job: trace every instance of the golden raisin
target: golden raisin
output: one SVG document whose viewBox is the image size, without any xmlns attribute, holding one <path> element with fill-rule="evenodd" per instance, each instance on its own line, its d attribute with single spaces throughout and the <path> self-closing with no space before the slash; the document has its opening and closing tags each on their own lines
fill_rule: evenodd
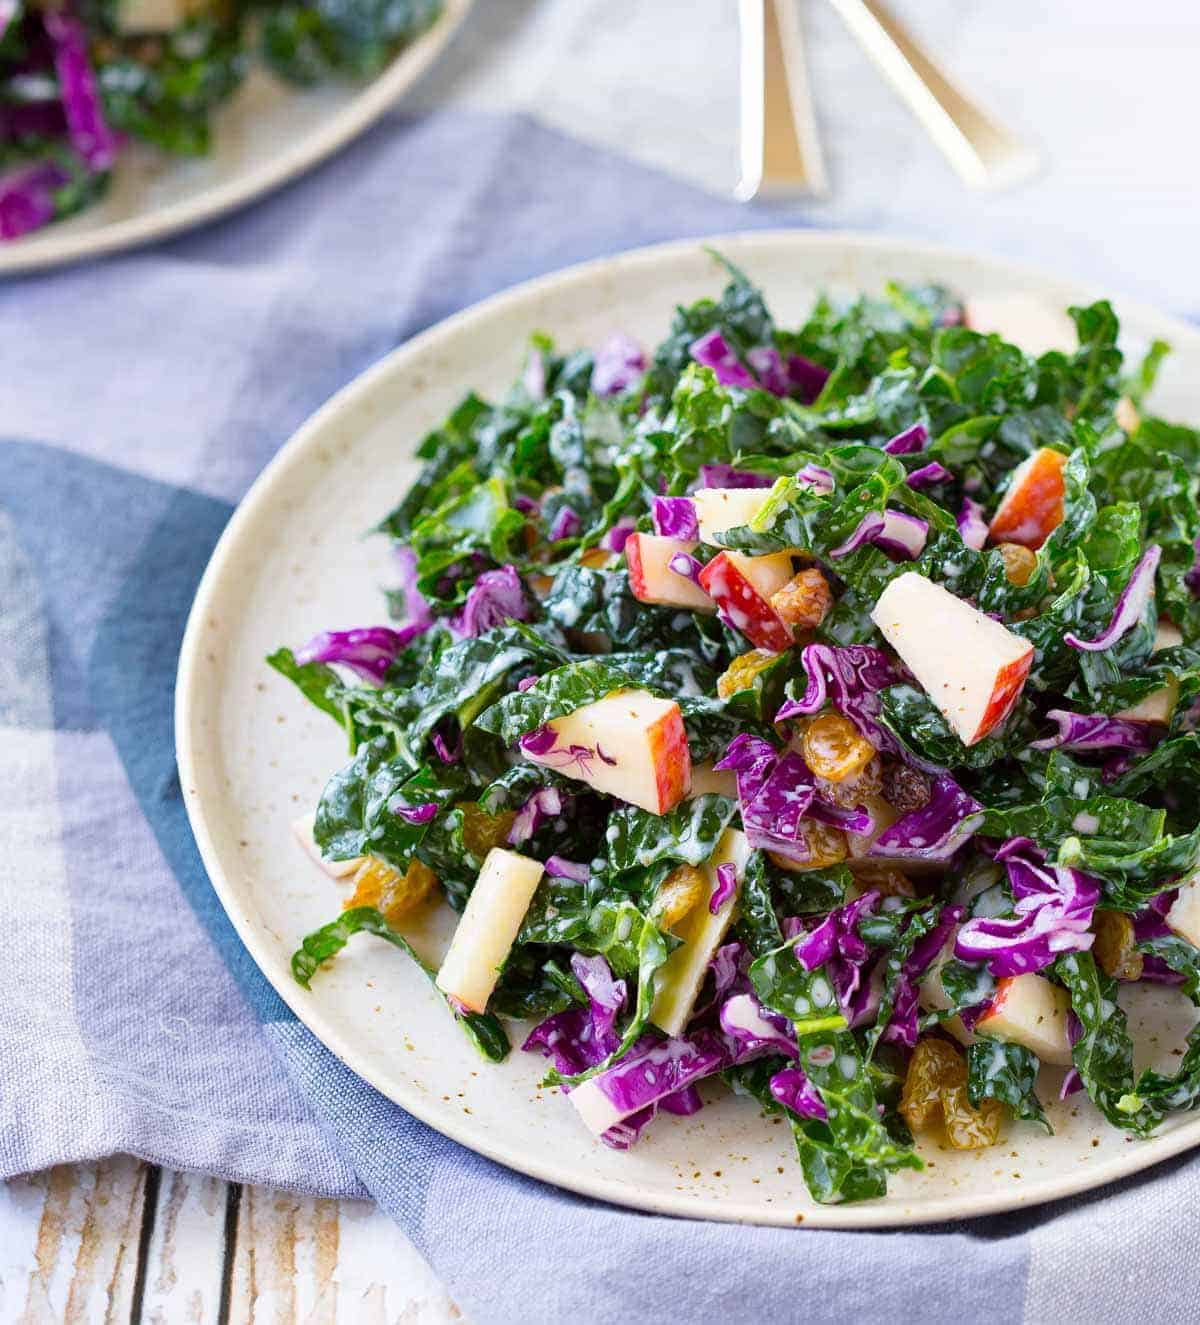
<svg viewBox="0 0 1200 1325">
<path fill-rule="evenodd" d="M 1143 967 L 1143 954 L 1137 950 L 1134 926 L 1130 917 L 1124 913 L 1108 910 L 1096 910 L 1093 925 L 1096 936 L 1093 951 L 1096 961 L 1106 974 L 1119 980 L 1135 981 L 1141 978 Z"/>
<path fill-rule="evenodd" d="M 831 781 L 820 776 L 816 780 L 816 790 L 820 797 L 844 808 L 855 808 L 868 798 L 878 795 L 882 787 L 882 763 L 876 756 L 857 774 L 840 781 Z"/>
<path fill-rule="evenodd" d="M 616 554 L 601 547 L 597 546 L 586 549 L 580 556 L 580 564 L 586 568 L 595 569 L 607 569 L 615 559 Z"/>
<path fill-rule="evenodd" d="M 941 1088 L 940 1101 L 944 1120 L 946 1139 L 952 1148 L 962 1150 L 984 1148 L 995 1144 L 998 1139 L 1003 1116 L 1002 1106 L 998 1100 L 985 1096 L 976 1107 L 970 1103 L 965 1084 L 954 1084 Z"/>
<path fill-rule="evenodd" d="M 797 861 L 773 852 L 768 852 L 769 857 L 780 867 L 791 872 L 800 872 L 824 868 L 844 861 L 849 853 L 845 835 L 841 829 L 810 819 L 801 819 L 800 829 L 809 853 L 805 860 Z"/>
<path fill-rule="evenodd" d="M 659 886 L 652 910 L 652 917 L 661 928 L 670 929 L 692 911 L 701 901 L 707 891 L 707 881 L 704 874 L 696 867 L 684 864 L 671 871 Z"/>
<path fill-rule="evenodd" d="M 899 1110 L 911 1129 L 917 1131 L 933 1125 L 942 1109 L 942 1092 L 946 1087 L 965 1086 L 967 1075 L 966 1062 L 960 1050 L 948 1041 L 937 1037 L 924 1037 L 918 1041 L 908 1065 Z"/>
<path fill-rule="evenodd" d="M 803 737 L 802 748 L 805 760 L 814 774 L 830 781 L 841 781 L 859 774 L 876 755 L 876 748 L 862 736 L 848 719 L 838 713 L 822 714 L 810 724 Z"/>
<path fill-rule="evenodd" d="M 821 570 L 815 567 L 810 567 L 799 572 L 782 588 L 771 596 L 771 604 L 778 616 L 787 624 L 803 628 L 814 628 L 821 623 L 833 605 L 833 597 L 828 583 Z"/>
<path fill-rule="evenodd" d="M 778 660 L 780 654 L 762 650 L 754 649 L 733 659 L 725 672 L 718 678 L 717 687 L 718 696 L 724 700 L 739 692 L 751 688 L 758 674 Z"/>
<path fill-rule="evenodd" d="M 354 876 L 355 891 L 344 905 L 344 909 L 365 906 L 375 906 L 390 924 L 394 924 L 417 908 L 430 894 L 437 883 L 437 877 L 430 868 L 414 858 L 404 874 L 378 858 L 368 856 Z"/>
<path fill-rule="evenodd" d="M 459 802 L 456 808 L 463 812 L 463 845 L 474 856 L 482 860 L 492 848 L 505 846 L 516 817 L 516 811 L 507 810 L 494 815 L 486 813 L 476 802 Z"/>
<path fill-rule="evenodd" d="M 912 898 L 917 895 L 913 881 L 901 871 L 893 867 L 872 863 L 858 866 L 854 871 L 855 880 L 863 890 L 875 890 L 886 896 L 894 896 Z"/>
<path fill-rule="evenodd" d="M 1028 548 L 1016 543 L 1002 542 L 996 547 L 1003 560 L 1006 577 L 1010 583 L 1016 586 L 1023 586 L 1029 583 L 1037 567 L 1037 554 Z"/>
</svg>

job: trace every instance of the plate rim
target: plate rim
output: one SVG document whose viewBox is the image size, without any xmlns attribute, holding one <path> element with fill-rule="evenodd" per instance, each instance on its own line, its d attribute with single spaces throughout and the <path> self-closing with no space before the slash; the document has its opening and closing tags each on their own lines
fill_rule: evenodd
<svg viewBox="0 0 1200 1325">
<path fill-rule="evenodd" d="M 454 313 L 393 349 L 339 389 L 291 434 L 247 489 L 218 539 L 199 584 L 186 622 L 176 677 L 174 715 L 176 756 L 186 811 L 209 881 L 240 939 L 264 977 L 302 1024 L 356 1075 L 420 1121 L 473 1152 L 557 1188 L 645 1213 L 757 1225 L 865 1230 L 937 1224 L 1030 1208 L 1090 1191 L 1135 1174 L 1200 1145 L 1200 1115 L 1105 1162 L 1051 1177 L 1031 1188 L 1004 1187 L 980 1196 L 948 1195 L 908 1206 L 902 1197 L 847 1205 L 814 1205 L 801 1216 L 785 1208 L 766 1210 L 741 1201 L 720 1201 L 699 1209 L 695 1196 L 654 1192 L 640 1194 L 616 1180 L 588 1174 L 564 1176 L 534 1154 L 479 1138 L 465 1123 L 439 1116 L 417 1089 L 402 1098 L 373 1074 L 370 1059 L 322 1015 L 321 1006 L 291 982 L 274 980 L 253 917 L 241 906 L 221 864 L 193 775 L 199 753 L 193 720 L 201 671 L 203 622 L 209 616 L 226 564 L 259 505 L 292 468 L 304 464 L 330 421 L 375 391 L 376 385 L 468 326 L 553 289 L 588 283 L 602 273 L 629 266 L 652 265 L 716 246 L 752 261 L 754 248 L 795 245 L 832 254 L 852 249 L 894 250 L 928 261 L 972 262 L 1011 280 L 1089 289 L 1090 282 L 1054 274 L 1034 264 L 987 256 L 968 249 L 857 231 L 782 228 L 717 234 L 643 246 L 564 267 L 501 290 Z M 1177 341 L 1192 341 L 1200 355 L 1200 330 L 1177 317 L 1138 300 L 1111 293 L 1105 296 L 1136 320 L 1158 325 Z"/>
<path fill-rule="evenodd" d="M 389 65 L 319 127 L 299 138 L 270 162 L 232 180 L 200 191 L 196 196 L 88 230 L 56 234 L 53 226 L 24 240 L 0 245 L 0 277 L 18 276 L 96 258 L 159 241 L 200 226 L 257 201 L 308 172 L 347 145 L 385 115 L 430 68 L 462 26 L 476 0 L 443 0 L 444 8 L 434 24 L 397 55 Z"/>
</svg>

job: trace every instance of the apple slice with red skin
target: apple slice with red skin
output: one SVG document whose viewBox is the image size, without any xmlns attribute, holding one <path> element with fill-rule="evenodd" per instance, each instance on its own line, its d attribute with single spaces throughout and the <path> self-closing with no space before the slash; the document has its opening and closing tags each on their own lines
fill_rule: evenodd
<svg viewBox="0 0 1200 1325">
<path fill-rule="evenodd" d="M 872 611 L 872 619 L 965 744 L 978 743 L 1008 717 L 1026 681 L 1034 656 L 1034 646 L 943 587 L 915 572 L 906 572 L 889 582 Z"/>
<path fill-rule="evenodd" d="M 694 542 L 664 536 L 635 532 L 626 539 L 624 553 L 629 574 L 631 591 L 638 600 L 647 603 L 678 607 L 708 613 L 716 612 L 716 605 L 702 589 L 685 575 L 670 568 L 671 557 L 682 554 L 690 556 L 698 544 Z"/>
<path fill-rule="evenodd" d="M 622 689 L 545 724 L 554 735 L 553 743 L 533 751 L 523 746 L 525 758 L 583 782 L 597 790 L 659 815 L 669 812 L 687 795 L 691 784 L 691 758 L 679 704 L 637 689 Z"/>
<path fill-rule="evenodd" d="M 1006 542 L 1018 544 L 1033 550 L 1039 549 L 1063 519 L 1065 490 L 1063 472 L 1068 457 L 1059 452 L 1048 448 L 1040 448 L 1024 461 L 1014 472 L 1008 489 L 991 521 L 988 539 L 994 544 Z"/>
<path fill-rule="evenodd" d="M 793 575 L 792 552 L 784 552 L 755 556 L 733 551 L 723 551 L 711 560 L 699 574 L 700 586 L 716 604 L 719 616 L 723 622 L 746 637 L 756 648 L 775 653 L 783 652 L 795 642 L 794 630 L 781 619 L 771 604 L 771 597 L 790 581 Z"/>
<path fill-rule="evenodd" d="M 975 1034 L 1020 1044 L 1034 1052 L 1043 1063 L 1069 1067 L 1073 1060 L 1068 1030 L 1069 994 L 1036 972 L 998 979 L 995 993 L 987 1010 L 974 1025 Z"/>
</svg>

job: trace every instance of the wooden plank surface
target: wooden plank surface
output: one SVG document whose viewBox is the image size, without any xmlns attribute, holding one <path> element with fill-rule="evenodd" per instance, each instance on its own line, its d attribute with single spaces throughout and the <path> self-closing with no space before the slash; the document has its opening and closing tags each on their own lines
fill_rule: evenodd
<svg viewBox="0 0 1200 1325">
<path fill-rule="evenodd" d="M 120 1155 L 92 1166 L 65 1166 L 0 1185 L 0 1322 L 24 1324 L 146 1321 L 159 1325 L 237 1322 L 246 1325 L 385 1325 L 448 1325 L 462 1318 L 430 1269 L 393 1222 L 370 1202 L 325 1200 L 259 1187 L 239 1187 L 208 1176 L 168 1171 Z"/>
</svg>

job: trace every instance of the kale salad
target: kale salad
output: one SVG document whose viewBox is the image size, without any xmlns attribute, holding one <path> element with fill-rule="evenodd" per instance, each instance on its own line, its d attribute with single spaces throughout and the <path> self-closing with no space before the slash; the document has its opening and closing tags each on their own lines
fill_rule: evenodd
<svg viewBox="0 0 1200 1325">
<path fill-rule="evenodd" d="M 807 1188 L 820 1203 L 882 1197 L 892 1171 L 922 1168 L 913 1134 L 956 1149 L 986 1147 L 1023 1126 L 1049 1129 L 1045 1098 L 1083 1092 L 1111 1125 L 1139 1138 L 1200 1101 L 1200 1030 L 1178 1048 L 1171 1072 L 1136 1068 L 1121 986 L 1155 981 L 1200 1005 L 1200 431 L 1151 416 L 1143 405 L 1167 346 L 1127 365 L 1109 303 L 1069 309 L 1076 346 L 1038 355 L 972 327 L 972 307 L 944 288 L 889 286 L 879 297 L 818 301 L 802 327 L 781 328 L 748 278 L 727 262 L 724 293 L 678 309 L 663 342 L 649 354 L 625 335 L 567 354 L 535 335 L 518 382 L 496 403 L 471 393 L 420 445 L 421 475 L 377 529 L 395 545 L 396 586 L 385 595 L 389 622 L 328 631 L 268 661 L 345 731 L 351 754 L 296 832 L 311 856 L 346 888 L 339 915 L 303 940 L 292 969 L 303 987 L 359 932 L 377 936 L 419 962 L 404 929 L 424 907 L 447 905 L 460 915 L 441 967 L 423 966 L 454 1024 L 492 1061 L 518 1048 L 546 1059 L 546 1080 L 600 1141 L 623 1149 L 725 1088 L 789 1124 Z"/>
<path fill-rule="evenodd" d="M 440 0 L 73 0 L 0 0 L 0 241 L 11 240 L 88 206 L 106 191 L 115 162 L 126 144 L 135 139 L 176 155 L 198 156 L 210 150 L 213 110 L 232 96 L 255 60 L 289 83 L 308 85 L 336 78 L 368 78 L 380 72 L 395 54 L 433 24 L 441 9 Z"/>
</svg>

